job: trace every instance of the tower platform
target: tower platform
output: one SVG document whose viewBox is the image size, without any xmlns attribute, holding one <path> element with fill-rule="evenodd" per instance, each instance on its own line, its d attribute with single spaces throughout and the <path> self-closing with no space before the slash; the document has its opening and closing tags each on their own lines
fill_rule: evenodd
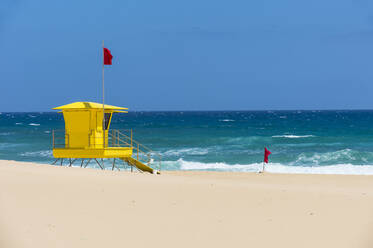
<svg viewBox="0 0 373 248">
<path fill-rule="evenodd" d="M 133 153 L 133 148 L 129 147 L 107 147 L 105 148 L 91 148 L 87 149 L 83 148 L 54 148 L 53 151 L 53 156 L 56 158 L 118 158 L 131 157 Z"/>
</svg>

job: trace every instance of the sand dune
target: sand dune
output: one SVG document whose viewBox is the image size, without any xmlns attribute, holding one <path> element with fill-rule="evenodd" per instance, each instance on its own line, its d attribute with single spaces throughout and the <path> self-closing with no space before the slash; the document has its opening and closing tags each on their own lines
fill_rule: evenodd
<svg viewBox="0 0 373 248">
<path fill-rule="evenodd" d="M 0 247 L 190 247 L 373 247 L 373 176 L 310 175 L 260 174 L 248 173 L 208 172 L 165 172 L 160 175 L 105 171 L 91 169 L 71 168 L 10 161 L 0 161 Z"/>
</svg>

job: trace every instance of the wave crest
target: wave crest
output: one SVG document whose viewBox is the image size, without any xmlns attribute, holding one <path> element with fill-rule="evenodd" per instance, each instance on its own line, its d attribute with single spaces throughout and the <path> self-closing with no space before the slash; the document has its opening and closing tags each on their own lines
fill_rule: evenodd
<svg viewBox="0 0 373 248">
<path fill-rule="evenodd" d="M 285 165 L 278 163 L 269 163 L 265 165 L 266 167 L 266 171 L 272 173 L 297 174 L 338 174 L 361 175 L 373 175 L 373 165 L 364 165 L 342 164 L 338 164 L 323 166 L 295 166 Z M 257 172 L 261 170 L 263 165 L 262 163 L 242 164 L 227 164 L 222 162 L 212 163 L 206 163 L 190 161 L 186 161 L 182 159 L 175 161 L 164 161 L 162 164 L 165 166 L 163 168 L 167 170 L 185 170 L 218 171 L 225 171 L 248 172 Z"/>
<path fill-rule="evenodd" d="M 21 153 L 20 156 L 27 157 L 43 157 L 52 158 L 53 156 L 53 154 L 51 150 L 43 150 L 43 151 L 27 152 Z"/>
<path fill-rule="evenodd" d="M 182 148 L 180 149 L 174 149 L 163 152 L 161 152 L 162 156 L 174 156 L 191 155 L 204 155 L 208 154 L 209 150 L 208 148 Z"/>
<path fill-rule="evenodd" d="M 316 137 L 313 135 L 276 135 L 272 136 L 272 138 L 301 138 Z"/>
<path fill-rule="evenodd" d="M 301 153 L 298 157 L 291 165 L 321 165 L 338 164 L 341 160 L 345 163 L 359 164 L 357 163 L 365 164 L 373 161 L 373 152 L 365 152 L 349 149 L 340 150 L 331 152 L 319 153 Z"/>
<path fill-rule="evenodd" d="M 228 119 L 221 119 L 218 121 L 223 122 L 233 122 L 236 120 Z"/>
</svg>

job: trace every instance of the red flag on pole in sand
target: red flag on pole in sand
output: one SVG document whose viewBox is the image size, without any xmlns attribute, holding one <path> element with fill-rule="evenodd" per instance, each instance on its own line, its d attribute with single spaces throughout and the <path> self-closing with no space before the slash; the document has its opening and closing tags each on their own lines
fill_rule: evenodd
<svg viewBox="0 0 373 248">
<path fill-rule="evenodd" d="M 103 130 L 106 126 L 105 121 L 105 100 L 104 81 L 104 69 L 105 65 L 112 65 L 112 59 L 113 57 L 109 49 L 105 48 L 104 44 L 104 40 L 102 45 L 103 51 L 103 56 L 102 75 L 102 98 L 103 103 L 102 114 L 103 126 Z M 105 132 L 103 132 L 103 145 L 105 148 Z"/>
<path fill-rule="evenodd" d="M 259 173 L 263 173 L 265 170 L 265 163 L 268 163 L 268 158 L 271 153 L 265 146 L 264 151 L 264 158 L 262 171 Z"/>
<path fill-rule="evenodd" d="M 105 48 L 103 48 L 104 50 L 104 65 L 112 65 L 112 59 L 113 57 L 109 49 Z"/>
<path fill-rule="evenodd" d="M 267 163 L 268 163 L 268 158 L 271 153 L 265 146 L 264 151 L 264 162 Z"/>
</svg>

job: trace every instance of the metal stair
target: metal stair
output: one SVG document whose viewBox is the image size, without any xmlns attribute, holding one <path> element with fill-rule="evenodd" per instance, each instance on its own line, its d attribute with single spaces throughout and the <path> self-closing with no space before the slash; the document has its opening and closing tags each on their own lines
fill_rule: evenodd
<svg viewBox="0 0 373 248">
<path fill-rule="evenodd" d="M 133 151 L 132 157 L 123 157 L 119 158 L 131 166 L 136 167 L 139 171 L 144 172 L 155 173 L 160 174 L 161 166 L 161 155 L 153 151 L 132 138 L 132 130 L 128 130 L 130 131 L 129 135 L 125 135 L 125 131 L 113 129 L 109 133 L 109 146 L 114 147 L 132 147 Z M 136 156 L 136 158 L 133 157 Z"/>
</svg>

